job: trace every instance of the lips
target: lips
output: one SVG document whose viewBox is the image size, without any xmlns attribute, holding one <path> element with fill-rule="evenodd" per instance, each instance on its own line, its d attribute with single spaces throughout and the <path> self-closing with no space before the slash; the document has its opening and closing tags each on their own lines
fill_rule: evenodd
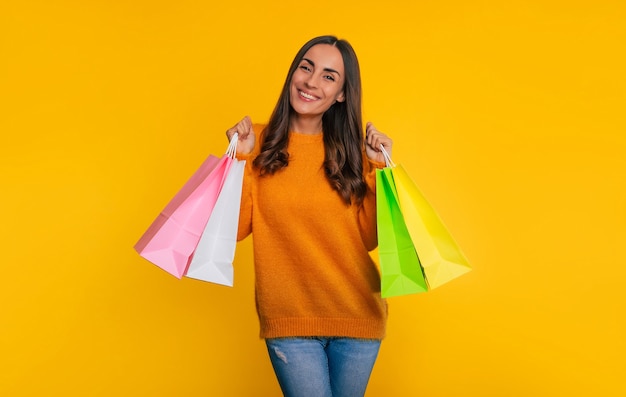
<svg viewBox="0 0 626 397">
<path fill-rule="evenodd" d="M 311 94 L 305 92 L 301 90 L 298 90 L 298 93 L 300 97 L 306 100 L 311 101 L 318 100 L 319 98 Z"/>
</svg>

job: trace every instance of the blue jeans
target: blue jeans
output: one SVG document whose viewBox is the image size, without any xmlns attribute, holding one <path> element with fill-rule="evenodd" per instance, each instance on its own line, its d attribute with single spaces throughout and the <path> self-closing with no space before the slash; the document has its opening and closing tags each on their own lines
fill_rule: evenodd
<svg viewBox="0 0 626 397">
<path fill-rule="evenodd" d="M 271 361 L 279 383 L 285 397 L 363 397 L 380 347 L 380 340 L 344 338 L 303 337 L 305 338 L 285 338 L 265 339 Z"/>
</svg>

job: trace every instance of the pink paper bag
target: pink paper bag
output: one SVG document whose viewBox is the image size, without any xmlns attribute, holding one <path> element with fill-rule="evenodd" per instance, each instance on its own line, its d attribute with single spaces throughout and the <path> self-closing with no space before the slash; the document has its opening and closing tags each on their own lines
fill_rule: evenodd
<svg viewBox="0 0 626 397">
<path fill-rule="evenodd" d="M 233 159 L 226 154 L 220 158 L 210 155 L 167 205 L 139 240 L 134 247 L 141 256 L 179 279 L 185 274 L 196 246 L 213 209 Z"/>
<path fill-rule="evenodd" d="M 201 280 L 233 287 L 234 277 L 233 261 L 236 247 L 243 179 L 246 160 L 241 161 L 234 159 L 215 205 L 214 210 L 209 218 L 195 251 L 185 276 Z"/>
</svg>

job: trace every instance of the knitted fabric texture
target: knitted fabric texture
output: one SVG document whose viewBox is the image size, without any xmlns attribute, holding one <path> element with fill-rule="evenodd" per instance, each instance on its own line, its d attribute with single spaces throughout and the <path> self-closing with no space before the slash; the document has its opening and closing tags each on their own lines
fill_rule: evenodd
<svg viewBox="0 0 626 397">
<path fill-rule="evenodd" d="M 252 232 L 254 249 L 256 302 L 260 325 L 260 337 L 265 338 L 309 336 L 346 337 L 380 339 L 384 338 L 387 315 L 386 302 L 380 297 L 380 273 L 369 253 L 377 244 L 375 190 L 375 168 L 385 165 L 368 162 L 364 155 L 364 174 L 368 190 L 362 205 L 347 205 L 326 179 L 323 168 L 324 148 L 322 133 L 311 135 L 290 132 L 288 166 L 272 175 L 260 176 L 259 171 L 251 165 L 258 152 L 258 143 L 263 126 L 255 125 L 257 147 L 250 155 L 238 157 L 247 161 L 243 187 L 238 239 L 242 240 Z"/>
</svg>

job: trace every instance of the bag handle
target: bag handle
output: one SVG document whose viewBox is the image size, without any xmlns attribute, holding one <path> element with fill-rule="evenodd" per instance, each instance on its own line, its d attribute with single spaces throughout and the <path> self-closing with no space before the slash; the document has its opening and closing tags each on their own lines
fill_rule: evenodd
<svg viewBox="0 0 626 397">
<path fill-rule="evenodd" d="M 380 148 L 385 160 L 386 167 L 395 167 L 396 165 L 391 159 L 391 158 L 389 154 L 386 150 L 382 144 L 381 143 Z"/>
<path fill-rule="evenodd" d="M 238 134 L 236 131 L 231 138 L 226 153 L 227 156 L 233 159 L 236 157 L 236 151 L 238 140 Z"/>
</svg>

